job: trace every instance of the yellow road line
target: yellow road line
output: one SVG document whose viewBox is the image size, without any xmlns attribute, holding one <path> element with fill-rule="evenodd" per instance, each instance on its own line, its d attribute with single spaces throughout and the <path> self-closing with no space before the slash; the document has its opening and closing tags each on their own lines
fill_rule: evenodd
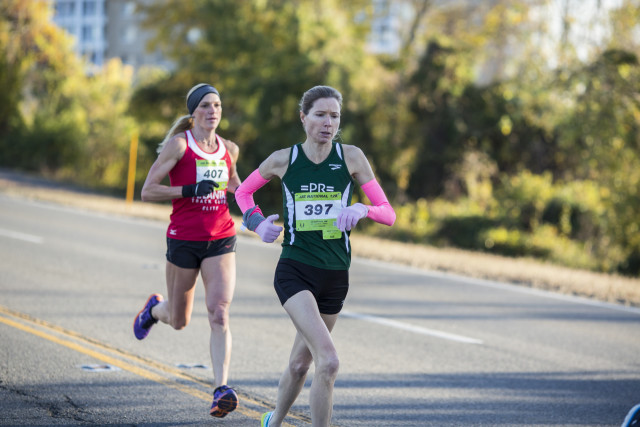
<svg viewBox="0 0 640 427">
<path fill-rule="evenodd" d="M 4 314 L 10 317 L 18 318 L 28 323 L 33 324 L 48 330 L 53 331 L 65 336 L 71 337 L 77 340 L 94 346 L 110 353 L 130 360 L 139 363 L 152 367 L 186 380 L 200 384 L 207 387 L 211 385 L 195 377 L 190 376 L 177 369 L 123 350 L 108 345 L 82 335 L 78 333 L 33 317 L 0 306 L 0 314 Z"/>
<path fill-rule="evenodd" d="M 97 351 L 70 340 L 57 337 L 45 332 L 4 317 L 0 316 L 0 322 L 15 328 L 32 334 L 68 348 L 147 379 L 170 387 L 205 401 L 211 401 L 211 394 L 183 384 L 149 370 Z M 0 306 L 0 313 L 38 326 L 85 342 L 122 357 L 132 359 L 137 362 L 146 364 L 182 379 L 208 386 L 209 385 L 200 380 L 186 375 L 178 370 L 156 362 L 134 355 L 87 338 L 77 333 L 18 312 Z M 257 420 L 261 418 L 261 412 L 242 406 L 238 406 L 237 411 L 244 415 Z M 264 407 L 264 404 L 243 395 L 243 399 Z M 304 421 L 308 421 L 302 417 L 293 417 Z M 286 426 L 291 426 L 290 424 L 282 423 Z"/>
<path fill-rule="evenodd" d="M 144 378 L 160 383 L 184 392 L 195 397 L 209 399 L 209 395 L 187 386 L 184 386 L 146 369 L 141 368 L 101 353 L 82 346 L 74 342 L 56 337 L 28 326 L 19 323 L 12 320 L 0 317 L 0 322 L 5 324 L 48 340 L 99 360 L 122 369 L 133 373 Z"/>
</svg>

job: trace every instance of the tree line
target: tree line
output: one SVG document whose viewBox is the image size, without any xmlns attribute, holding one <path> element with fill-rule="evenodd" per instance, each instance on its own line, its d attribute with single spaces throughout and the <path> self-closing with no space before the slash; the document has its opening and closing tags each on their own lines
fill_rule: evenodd
<svg viewBox="0 0 640 427">
<path fill-rule="evenodd" d="M 70 38 L 52 24 L 48 2 L 8 0 L 0 4 L 0 98 L 0 164 L 118 194 L 126 188 L 129 141 L 134 133 L 140 134 L 137 189 L 156 155 L 156 147 L 175 118 L 185 113 L 184 99 L 188 89 L 199 81 L 214 84 L 222 94 L 223 117 L 219 132 L 242 147 L 238 170 L 244 178 L 271 152 L 302 141 L 304 134 L 298 119 L 298 101 L 304 91 L 317 84 L 331 84 L 344 94 L 340 141 L 362 147 L 398 213 L 397 225 L 389 229 L 370 224 L 365 231 L 394 239 L 516 256 L 531 256 L 572 267 L 640 276 L 640 80 L 638 28 L 640 1 L 624 0 L 616 8 L 598 10 L 590 23 L 593 34 L 605 34 L 594 41 L 576 43 L 577 24 L 570 8 L 553 7 L 572 2 L 526 1 L 456 2 L 456 6 L 436 6 L 430 0 L 407 1 L 412 10 L 400 32 L 400 47 L 392 54 L 374 54 L 368 46 L 372 23 L 394 2 L 293 0 L 199 1 L 160 0 L 139 8 L 147 28 L 156 34 L 149 48 L 159 50 L 176 64 L 175 72 L 144 68 L 135 73 L 115 59 L 99 71 L 86 74 L 86 64 L 72 53 Z M 261 203 L 277 210 L 281 204 L 279 189 L 274 187 Z M 559 29 L 549 28 L 557 20 Z"/>
</svg>

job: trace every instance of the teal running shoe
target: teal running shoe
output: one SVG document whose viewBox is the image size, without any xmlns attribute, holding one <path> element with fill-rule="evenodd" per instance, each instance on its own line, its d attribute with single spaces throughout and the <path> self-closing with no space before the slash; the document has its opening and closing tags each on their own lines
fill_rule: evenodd
<svg viewBox="0 0 640 427">
<path fill-rule="evenodd" d="M 263 414 L 261 418 L 261 427 L 268 427 L 270 421 L 273 415 L 273 412 L 267 412 Z"/>
<path fill-rule="evenodd" d="M 638 404 L 631 409 L 625 418 L 625 419 L 621 427 L 640 427 L 640 404 Z"/>
</svg>

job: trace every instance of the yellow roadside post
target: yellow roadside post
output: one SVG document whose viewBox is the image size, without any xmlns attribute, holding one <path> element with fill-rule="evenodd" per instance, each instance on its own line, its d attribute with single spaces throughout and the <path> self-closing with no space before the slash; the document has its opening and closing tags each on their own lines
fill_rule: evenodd
<svg viewBox="0 0 640 427">
<path fill-rule="evenodd" d="M 133 132 L 131 139 L 128 175 L 127 189 L 126 196 L 126 201 L 127 205 L 131 205 L 133 201 L 135 178 L 137 156 L 138 134 L 137 130 Z"/>
</svg>

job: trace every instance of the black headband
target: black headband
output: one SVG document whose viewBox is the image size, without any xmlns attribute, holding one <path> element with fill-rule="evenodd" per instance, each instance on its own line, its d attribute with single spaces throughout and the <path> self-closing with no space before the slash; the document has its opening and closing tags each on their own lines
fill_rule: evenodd
<svg viewBox="0 0 640 427">
<path fill-rule="evenodd" d="M 195 110 L 204 96 L 210 93 L 214 93 L 220 97 L 219 93 L 216 88 L 210 85 L 204 85 L 199 87 L 190 94 L 187 99 L 187 107 L 190 115 L 192 115 Z"/>
</svg>

